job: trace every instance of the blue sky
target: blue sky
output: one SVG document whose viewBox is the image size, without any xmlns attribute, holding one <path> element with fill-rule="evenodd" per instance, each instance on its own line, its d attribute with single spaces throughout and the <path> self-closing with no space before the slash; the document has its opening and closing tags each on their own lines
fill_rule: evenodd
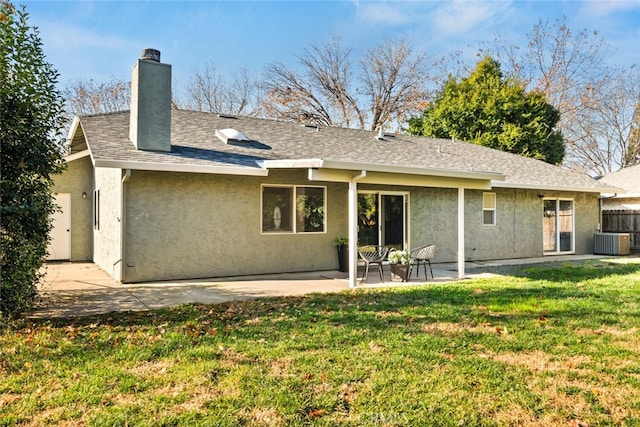
<svg viewBox="0 0 640 427">
<path fill-rule="evenodd" d="M 220 72 L 229 73 L 244 67 L 257 76 L 269 62 L 280 61 L 293 67 L 297 55 L 312 43 L 322 45 L 333 34 L 339 35 L 346 46 L 351 47 L 356 57 L 385 38 L 405 38 L 417 49 L 434 56 L 443 56 L 456 51 L 473 58 L 483 43 L 488 43 L 497 35 L 523 45 L 527 34 L 539 19 L 554 20 L 566 15 L 570 29 L 577 31 L 583 29 L 595 30 L 608 42 L 611 65 L 629 66 L 640 62 L 640 0 L 609 1 L 285 1 L 48 1 L 15 0 L 15 4 L 25 4 L 30 17 L 29 24 L 39 28 L 47 58 L 60 73 L 61 84 L 80 79 L 101 82 L 113 78 L 128 81 L 132 65 L 146 46 L 162 51 L 162 61 L 173 65 L 174 85 L 184 87 L 195 69 L 201 68 L 207 63 L 215 63 Z"/>
</svg>

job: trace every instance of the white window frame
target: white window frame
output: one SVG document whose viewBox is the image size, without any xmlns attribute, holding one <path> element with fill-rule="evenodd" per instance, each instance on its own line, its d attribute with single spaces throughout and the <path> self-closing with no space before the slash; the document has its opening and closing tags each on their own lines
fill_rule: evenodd
<svg viewBox="0 0 640 427">
<path fill-rule="evenodd" d="M 543 203 L 546 201 L 555 201 L 555 241 L 556 249 L 553 251 L 549 250 L 545 251 L 543 248 L 543 256 L 551 255 L 551 256 L 555 255 L 574 254 L 575 250 L 576 226 L 575 227 L 576 207 L 575 199 L 571 198 L 555 197 L 543 197 Z M 561 231 L 559 231 L 559 225 L 561 220 L 559 216 L 559 206 L 561 201 L 566 201 L 571 202 L 571 238 L 570 242 L 571 246 L 571 250 L 565 251 L 561 251 Z M 544 223 L 543 228 L 544 230 Z"/>
<path fill-rule="evenodd" d="M 482 192 L 482 222 L 484 226 L 495 226 L 497 222 L 497 196 L 495 192 Z M 489 208 L 485 206 L 485 196 L 489 195 L 493 195 L 493 207 Z M 493 212 L 492 219 L 493 219 L 492 223 L 485 223 L 485 216 L 486 212 Z"/>
<path fill-rule="evenodd" d="M 304 235 L 313 234 L 327 234 L 327 186 L 309 185 L 273 184 L 262 184 L 260 192 L 260 231 L 262 235 L 283 235 L 300 234 Z M 291 189 L 292 198 L 290 201 L 291 209 L 289 213 L 291 220 L 291 230 L 271 231 L 265 231 L 263 222 L 264 196 L 264 188 L 276 188 Z M 323 193 L 323 212 L 324 210 L 322 231 L 306 231 L 297 229 L 296 213 L 296 204 L 297 190 L 301 188 L 311 188 L 322 189 Z"/>
<path fill-rule="evenodd" d="M 403 238 L 404 242 L 404 251 L 411 247 L 410 236 L 410 220 L 411 216 L 410 207 L 410 192 L 406 191 L 382 190 L 358 190 L 358 195 L 363 194 L 375 194 L 377 197 L 378 206 L 379 208 L 377 221 L 378 223 L 378 245 L 382 245 L 382 232 L 383 232 L 381 223 L 383 222 L 382 213 L 380 207 L 382 204 L 382 197 L 386 195 L 404 196 L 404 213 L 403 222 L 404 234 Z"/>
</svg>

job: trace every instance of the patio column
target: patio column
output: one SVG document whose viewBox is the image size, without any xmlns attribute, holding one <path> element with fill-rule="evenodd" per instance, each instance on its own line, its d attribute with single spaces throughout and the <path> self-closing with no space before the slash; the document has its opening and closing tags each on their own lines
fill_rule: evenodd
<svg viewBox="0 0 640 427">
<path fill-rule="evenodd" d="M 348 198 L 348 232 L 349 272 L 349 288 L 355 288 L 357 284 L 357 261 L 358 257 L 357 248 L 357 181 L 365 177 L 367 172 L 364 169 L 360 174 L 354 177 L 349 181 Z"/>
<path fill-rule="evenodd" d="M 465 199 L 463 187 L 458 187 L 458 251 L 457 261 L 458 279 L 465 279 L 465 241 L 464 237 L 465 229 L 465 220 L 464 203 Z"/>
</svg>

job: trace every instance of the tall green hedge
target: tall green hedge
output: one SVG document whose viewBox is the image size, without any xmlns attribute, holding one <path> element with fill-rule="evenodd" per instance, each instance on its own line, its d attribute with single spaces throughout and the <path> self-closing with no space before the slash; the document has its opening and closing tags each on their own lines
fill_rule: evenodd
<svg viewBox="0 0 640 427">
<path fill-rule="evenodd" d="M 1 267 L 0 290 L 0 318 L 14 316 L 30 308 L 37 293 L 37 285 L 41 277 L 39 271 L 46 256 L 48 237 L 51 226 L 51 216 L 56 208 L 52 195 L 53 175 L 60 173 L 64 167 L 60 143 L 64 121 L 62 97 L 56 87 L 58 74 L 45 59 L 38 30 L 27 25 L 28 15 L 24 7 L 17 9 L 9 2 L 1 1 L 0 6 L 0 231 L 0 257 Z"/>
</svg>

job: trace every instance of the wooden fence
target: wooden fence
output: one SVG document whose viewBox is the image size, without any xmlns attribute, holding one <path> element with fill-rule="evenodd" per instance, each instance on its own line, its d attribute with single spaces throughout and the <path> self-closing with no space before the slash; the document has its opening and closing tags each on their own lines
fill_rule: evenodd
<svg viewBox="0 0 640 427">
<path fill-rule="evenodd" d="M 640 210 L 607 210 L 602 212 L 602 232 L 621 233 L 630 233 L 630 248 L 633 250 L 640 250 Z"/>
</svg>

